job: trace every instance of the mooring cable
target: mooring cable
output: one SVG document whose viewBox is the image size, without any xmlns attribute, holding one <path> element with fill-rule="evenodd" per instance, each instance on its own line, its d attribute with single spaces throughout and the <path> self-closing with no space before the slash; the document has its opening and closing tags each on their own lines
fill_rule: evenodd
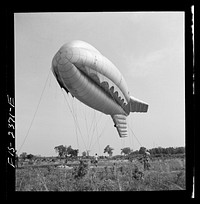
<svg viewBox="0 0 200 204">
<path fill-rule="evenodd" d="M 50 69 L 46 79 L 42 92 L 40 96 L 39 101 L 38 103 L 32 119 L 29 127 L 25 137 L 22 144 L 19 149 L 18 151 L 18 155 L 21 149 L 25 143 L 26 140 L 28 136 L 34 120 L 36 116 L 36 114 L 39 108 L 40 102 L 41 104 L 42 97 L 44 93 L 45 89 L 46 88 L 48 79 L 49 79 L 50 73 L 51 70 Z"/>
</svg>

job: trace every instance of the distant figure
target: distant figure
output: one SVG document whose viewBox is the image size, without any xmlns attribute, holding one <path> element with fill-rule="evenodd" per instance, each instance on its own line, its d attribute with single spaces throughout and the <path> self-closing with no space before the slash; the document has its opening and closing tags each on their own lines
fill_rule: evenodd
<svg viewBox="0 0 200 204">
<path fill-rule="evenodd" d="M 95 157 L 95 161 L 94 161 L 96 168 L 97 166 L 98 160 L 98 156 L 96 152 Z"/>
<path fill-rule="evenodd" d="M 149 170 L 150 167 L 149 160 L 150 153 L 146 151 L 144 154 L 143 160 L 144 164 L 144 170 Z"/>
<path fill-rule="evenodd" d="M 67 164 L 68 160 L 67 155 L 65 158 L 65 164 Z"/>
</svg>

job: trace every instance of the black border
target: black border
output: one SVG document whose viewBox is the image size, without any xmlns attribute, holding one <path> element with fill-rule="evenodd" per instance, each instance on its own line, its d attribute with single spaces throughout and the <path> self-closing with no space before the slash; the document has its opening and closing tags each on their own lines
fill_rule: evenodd
<svg viewBox="0 0 200 204">
<path fill-rule="evenodd" d="M 5 138 L 7 138 L 5 145 L 4 159 L 6 179 L 5 181 L 6 191 L 6 199 L 9 199 L 10 195 L 15 191 L 15 170 L 12 166 L 8 164 L 8 159 L 9 157 L 14 164 L 14 156 L 13 158 L 11 154 L 9 154 L 8 147 L 11 148 L 15 148 L 15 139 L 14 139 L 7 133 L 13 128 L 9 129 L 8 126 L 8 122 L 10 110 L 10 106 L 8 102 L 8 98 L 12 98 L 14 101 L 15 97 L 15 85 L 14 58 L 14 14 L 12 13 L 7 9 L 5 11 L 4 9 L 5 21 L 5 35 L 3 43 L 5 43 L 4 51 L 5 57 L 4 55 L 5 79 L 5 83 L 6 87 L 5 88 L 3 98 L 4 96 L 5 106 L 5 119 L 7 120 L 4 120 L 5 124 Z M 12 107 L 12 115 L 15 115 L 14 109 Z M 15 152 L 11 151 L 12 155 Z M 14 135 L 15 135 L 15 130 L 13 131 Z"/>
<path fill-rule="evenodd" d="M 155 7 L 153 4 L 148 5 L 144 2 L 142 6 L 135 5 L 131 2 L 128 3 L 124 2 L 105 3 L 101 2 L 89 2 L 89 6 L 85 6 L 83 1 L 83 6 L 77 2 L 76 2 L 80 7 L 74 7 L 70 4 L 64 4 L 57 2 L 49 2 L 53 7 L 58 4 L 59 12 L 113 12 L 120 11 L 124 12 L 135 11 L 181 11 L 185 12 L 185 94 L 186 112 L 185 116 L 186 132 L 186 190 L 182 191 L 137 192 L 118 192 L 123 194 L 119 196 L 122 200 L 129 199 L 134 202 L 137 198 L 141 200 L 151 198 L 156 201 L 162 196 L 160 201 L 173 200 L 175 198 L 180 199 L 185 201 L 191 198 L 192 192 L 192 177 L 194 170 L 194 100 L 192 83 L 193 67 L 192 40 L 191 26 L 192 22 L 191 6 L 195 4 L 189 3 L 169 4 L 169 2 L 163 2 Z M 23 7 L 8 7 L 2 12 L 5 16 L 5 37 L 3 37 L 5 44 L 5 50 L 6 56 L 4 57 L 5 61 L 5 73 L 6 87 L 3 95 L 5 103 L 5 121 L 6 135 L 8 132 L 7 128 L 8 126 L 7 119 L 8 121 L 9 105 L 6 98 L 9 96 L 15 98 L 14 85 L 14 78 L 15 74 L 14 69 L 14 13 L 41 12 L 55 12 L 55 10 L 46 7 L 46 5 L 33 7 L 24 9 Z M 6 200 L 21 200 L 29 198 L 29 201 L 35 200 L 34 199 L 33 195 L 28 192 L 24 194 L 23 192 L 15 192 L 15 169 L 7 164 L 8 153 L 7 148 L 10 141 L 8 139 L 5 146 L 5 155 L 4 159 L 6 166 L 5 172 L 6 176 L 5 187 L 6 185 Z M 61 198 L 67 201 L 69 194 L 59 193 L 48 193 L 48 198 Z M 111 195 L 111 198 L 119 198 L 117 193 L 113 194 L 107 194 L 107 196 Z M 40 196 L 44 197 L 46 200 L 47 195 L 40 193 Z M 82 196 L 86 195 L 86 203 L 89 195 L 81 193 Z M 98 196 L 97 202 L 102 198 L 105 199 L 105 197 Z M 72 198 L 74 198 L 74 193 L 72 193 Z M 94 202 L 93 198 L 90 199 Z"/>
</svg>

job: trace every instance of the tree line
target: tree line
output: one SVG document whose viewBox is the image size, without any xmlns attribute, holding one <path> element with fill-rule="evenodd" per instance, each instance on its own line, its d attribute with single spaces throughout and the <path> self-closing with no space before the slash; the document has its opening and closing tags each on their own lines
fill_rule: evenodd
<svg viewBox="0 0 200 204">
<path fill-rule="evenodd" d="M 79 150 L 77 149 L 73 149 L 71 145 L 69 146 L 60 145 L 58 146 L 57 146 L 54 148 L 56 152 L 60 158 L 63 157 L 77 157 L 78 155 Z M 104 153 L 107 153 L 110 157 L 114 154 L 113 153 L 114 148 L 113 148 L 109 145 L 107 145 L 104 149 Z M 84 151 L 83 150 L 82 155 L 83 157 L 90 156 L 89 153 L 91 152 L 88 150 Z"/>
<path fill-rule="evenodd" d="M 147 150 L 151 155 L 166 154 L 170 155 L 177 154 L 185 154 L 185 147 L 168 147 L 166 148 L 160 147 L 149 149 L 148 149 L 144 147 L 140 147 L 140 149 L 138 150 L 133 151 L 130 147 L 126 147 L 122 149 L 121 150 L 121 154 L 127 155 L 131 154 L 135 155 L 140 154 L 144 154 Z"/>
<path fill-rule="evenodd" d="M 185 147 L 169 147 L 165 148 L 161 147 L 151 148 L 153 149 L 148 149 L 144 147 L 140 147 L 140 149 L 138 150 L 133 151 L 130 147 L 125 147 L 121 149 L 121 155 L 128 156 L 133 156 L 145 154 L 146 150 L 147 151 L 149 152 L 151 156 L 162 155 L 170 155 L 185 154 Z M 64 158 L 68 157 L 73 158 L 78 156 L 79 150 L 77 149 L 73 149 L 71 145 L 69 146 L 59 145 L 55 147 L 54 148 L 54 149 L 60 158 Z M 107 145 L 104 149 L 104 153 L 107 153 L 109 157 L 112 157 L 114 148 L 109 145 Z M 31 154 L 26 154 L 28 153 L 24 152 L 20 154 L 20 158 L 25 159 L 31 159 L 35 157 L 35 156 Z M 82 152 L 82 156 L 85 157 L 90 156 L 90 151 L 88 150 Z"/>
</svg>

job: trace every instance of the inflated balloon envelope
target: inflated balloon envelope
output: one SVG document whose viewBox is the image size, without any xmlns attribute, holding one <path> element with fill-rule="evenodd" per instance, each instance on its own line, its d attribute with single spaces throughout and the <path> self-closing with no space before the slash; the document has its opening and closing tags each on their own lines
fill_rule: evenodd
<svg viewBox="0 0 200 204">
<path fill-rule="evenodd" d="M 116 127 L 120 137 L 126 137 L 128 133 L 127 130 L 127 126 L 126 117 L 132 112 L 147 112 L 148 108 L 148 104 L 129 95 L 127 84 L 122 75 L 112 62 L 105 57 L 95 48 L 89 44 L 85 42 L 76 40 L 65 44 L 61 47 L 54 57 L 52 63 L 52 70 L 61 88 L 64 88 L 67 93 L 69 92 L 75 97 L 82 102 L 88 106 L 112 117 L 115 127 Z"/>
</svg>

